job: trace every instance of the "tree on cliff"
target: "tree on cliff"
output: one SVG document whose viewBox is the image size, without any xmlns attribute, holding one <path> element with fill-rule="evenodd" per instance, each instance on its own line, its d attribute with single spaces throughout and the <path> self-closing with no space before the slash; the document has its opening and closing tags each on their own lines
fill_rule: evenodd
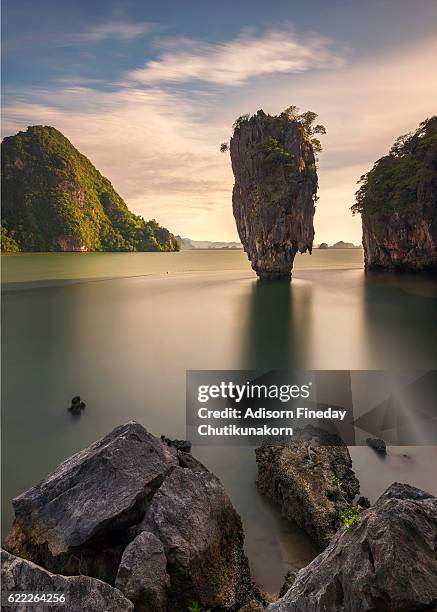
<svg viewBox="0 0 437 612">
<path fill-rule="evenodd" d="M 357 183 L 361 185 L 356 194 L 356 201 L 351 208 L 353 214 L 365 212 L 369 214 L 379 213 L 388 216 L 396 212 L 401 213 L 417 203 L 419 181 L 424 179 L 423 172 L 431 172 L 431 166 L 427 170 L 423 164 L 429 152 L 437 148 L 437 115 L 422 122 L 416 131 L 399 137 L 392 146 L 388 154 L 376 161 L 372 169 L 361 177 Z"/>
<path fill-rule="evenodd" d="M 322 151 L 321 142 L 317 136 L 326 134 L 326 127 L 320 124 L 313 125 L 318 116 L 315 112 L 309 110 L 303 113 L 300 113 L 300 109 L 294 105 L 290 105 L 278 116 L 285 117 L 292 121 L 298 121 L 301 125 L 302 131 L 302 135 L 307 142 L 310 142 L 316 155 Z M 234 132 L 234 133 L 241 128 L 244 123 L 248 122 L 251 118 L 251 114 L 244 114 L 237 118 L 232 127 Z M 220 146 L 220 152 L 223 153 L 229 151 L 229 142 L 223 142 Z"/>
<path fill-rule="evenodd" d="M 314 111 L 307 111 L 303 113 L 300 113 L 300 109 L 296 106 L 292 105 L 285 109 L 282 114 L 286 116 L 291 120 L 295 120 L 301 123 L 303 131 L 303 135 L 309 139 L 313 147 L 313 149 L 316 154 L 321 152 L 322 150 L 321 142 L 317 136 L 326 134 L 326 128 L 321 124 L 313 125 L 318 116 Z"/>
</svg>

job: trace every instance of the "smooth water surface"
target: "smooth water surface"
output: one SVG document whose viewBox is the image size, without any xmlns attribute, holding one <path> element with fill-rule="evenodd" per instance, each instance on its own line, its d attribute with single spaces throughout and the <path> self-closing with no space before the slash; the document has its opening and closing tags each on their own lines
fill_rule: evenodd
<svg viewBox="0 0 437 612">
<path fill-rule="evenodd" d="M 12 519 L 10 499 L 47 475 L 61 460 L 110 431 L 115 426 L 135 418 L 155 435 L 185 436 L 185 373 L 187 369 L 262 369 L 294 367 L 313 369 L 354 369 L 429 368 L 437 366 L 437 285 L 434 280 L 418 277 L 366 276 L 362 268 L 362 251 L 323 251 L 297 258 L 293 283 L 258 283 L 242 252 L 184 252 L 172 254 L 73 254 L 6 256 L 3 261 L 3 415 L 3 534 L 8 530 Z M 242 517 L 246 534 L 246 547 L 255 577 L 268 590 L 278 590 L 285 572 L 306 565 L 318 552 L 303 532 L 280 517 L 276 507 L 256 492 L 256 465 L 252 448 L 194 448 L 192 452 L 220 477 Z M 384 460 L 364 446 L 350 449 L 364 494 L 374 499 L 394 480 L 409 482 L 437 494 L 435 471 L 437 448 L 392 448 Z M 67 410 L 71 397 L 80 394 L 88 405 L 81 418 L 73 418 Z"/>
</svg>

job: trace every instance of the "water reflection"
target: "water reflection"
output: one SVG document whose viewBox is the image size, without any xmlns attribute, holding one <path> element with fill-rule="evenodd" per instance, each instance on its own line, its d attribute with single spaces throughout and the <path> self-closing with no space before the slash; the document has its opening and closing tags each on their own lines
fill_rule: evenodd
<svg viewBox="0 0 437 612">
<path fill-rule="evenodd" d="M 58 462 L 108 432 L 112 427 L 135 418 L 153 432 L 181 438 L 185 430 L 185 369 L 365 369 L 409 366 L 429 368 L 437 364 L 437 295 L 427 283 L 388 280 L 383 283 L 356 270 L 298 270 L 292 283 L 258 283 L 250 272 L 208 272 L 71 284 L 3 294 L 3 516 L 3 534 L 8 530 L 12 517 L 10 499 L 52 471 Z M 194 451 L 222 480 L 244 521 L 248 551 L 256 577 L 270 590 L 278 587 L 287 568 L 306 564 L 314 553 L 313 545 L 258 494 L 255 484 L 256 466 L 252 448 L 201 448 Z M 398 479 L 430 489 L 434 484 L 435 448 L 427 456 L 424 449 L 414 449 L 409 460 L 388 455 L 385 472 L 368 448 L 356 455 L 364 494 L 373 497 L 381 492 L 382 485 Z M 81 419 L 73 420 L 67 410 L 69 399 L 80 393 L 88 405 Z"/>
<path fill-rule="evenodd" d="M 377 274 L 363 275 L 363 320 L 365 332 L 368 367 L 374 369 L 394 369 L 398 368 L 429 369 L 437 366 L 437 281 L 431 277 L 403 275 Z"/>
<path fill-rule="evenodd" d="M 292 284 L 285 282 L 273 282 L 257 281 L 253 283 L 248 306 L 247 329 L 245 337 L 242 369 L 255 369 L 259 370 L 304 368 L 308 360 L 307 353 L 311 334 L 312 302 L 313 294 L 310 283 L 300 280 L 294 280 Z"/>
</svg>

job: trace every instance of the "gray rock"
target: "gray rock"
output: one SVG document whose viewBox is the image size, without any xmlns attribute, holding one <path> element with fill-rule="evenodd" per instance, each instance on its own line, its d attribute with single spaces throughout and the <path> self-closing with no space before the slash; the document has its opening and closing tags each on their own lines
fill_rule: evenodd
<svg viewBox="0 0 437 612">
<path fill-rule="evenodd" d="M 303 529 L 322 547 L 326 546 L 335 533 L 341 526 L 339 511 L 348 508 L 359 491 L 359 483 L 352 469 L 352 462 L 347 447 L 340 438 L 310 425 L 301 431 L 297 430 L 291 441 L 286 444 L 264 444 L 255 450 L 258 467 L 257 487 L 262 492 L 280 505 L 282 513 L 286 518 L 295 522 Z"/>
<path fill-rule="evenodd" d="M 171 439 L 169 438 L 164 435 L 161 435 L 161 440 L 163 440 L 167 445 L 175 447 L 177 450 L 182 451 L 186 453 L 190 453 L 191 451 L 192 444 L 189 440 Z"/>
<path fill-rule="evenodd" d="M 297 571 L 289 570 L 284 577 L 284 581 L 279 592 L 279 598 L 283 597 L 289 590 L 292 586 L 298 574 L 298 572 Z"/>
<path fill-rule="evenodd" d="M 285 115 L 269 116 L 261 110 L 254 116 L 237 122 L 230 144 L 230 151 L 235 182 L 232 199 L 234 216 L 241 241 L 255 272 L 261 279 L 290 279 L 296 252 L 311 252 L 314 238 L 313 218 L 315 211 L 315 200 L 318 182 L 313 149 L 311 143 L 303 137 L 301 124 Z"/>
<path fill-rule="evenodd" d="M 260 595 L 251 580 L 247 560 L 243 551 L 244 537 L 240 518 L 233 507 L 219 480 L 211 473 L 205 471 L 197 472 L 179 467 L 171 472 L 155 495 L 147 511 L 141 528 L 155 534 L 163 544 L 167 560 L 167 570 L 170 576 L 169 610 L 185 610 L 193 600 L 205 607 L 235 609 L 254 599 L 260 599 Z"/>
<path fill-rule="evenodd" d="M 411 486 L 396 483 L 391 485 L 372 507 L 362 513 L 360 522 L 349 530 L 343 529 L 337 533 L 327 548 L 309 565 L 300 571 L 293 585 L 284 597 L 268 607 L 268 612 L 411 612 L 415 610 L 435 610 L 437 605 L 437 560 L 436 553 L 437 531 L 437 498 Z"/>
<path fill-rule="evenodd" d="M 262 600 L 262 596 L 252 582 L 243 547 L 244 536 L 240 519 L 218 479 L 190 454 L 153 436 L 137 423 L 129 423 L 116 429 L 98 442 L 64 462 L 42 482 L 14 500 L 16 519 L 5 544 L 8 550 L 57 573 L 89 575 L 117 585 L 135 604 L 136 610 L 147 611 L 185 612 L 191 602 L 198 602 L 205 608 L 237 609 L 254 599 Z"/>
<path fill-rule="evenodd" d="M 147 505 L 171 469 L 178 465 L 177 451 L 150 434 L 138 423 L 131 422 L 115 429 L 105 437 L 60 464 L 52 474 L 40 483 L 13 500 L 15 519 L 12 529 L 5 542 L 5 548 L 14 554 L 29 559 L 51 571 L 68 574 L 84 573 L 113 583 L 122 552 L 133 536 L 128 529 L 141 520 Z"/>
<path fill-rule="evenodd" d="M 65 593 L 67 604 L 20 604 L 11 609 L 17 609 L 21 612 L 63 612 L 71 611 L 92 612 L 133 612 L 134 606 L 120 591 L 97 579 L 86 576 L 64 576 L 52 573 L 29 561 L 22 559 L 2 550 L 1 555 L 1 575 L 3 591 L 40 591 Z"/>
<path fill-rule="evenodd" d="M 247 604 L 238 610 L 238 612 L 264 612 L 265 608 L 260 602 L 254 600 L 254 601 L 251 602 Z"/>
<path fill-rule="evenodd" d="M 143 531 L 125 548 L 118 570 L 115 585 L 128 599 L 135 603 L 135 612 L 167 612 L 167 590 L 169 586 L 169 577 L 166 570 L 167 561 L 161 541 L 151 533 Z"/>
<path fill-rule="evenodd" d="M 367 438 L 366 440 L 366 444 L 377 452 L 381 454 L 386 454 L 386 444 L 384 440 L 377 438 Z"/>
</svg>

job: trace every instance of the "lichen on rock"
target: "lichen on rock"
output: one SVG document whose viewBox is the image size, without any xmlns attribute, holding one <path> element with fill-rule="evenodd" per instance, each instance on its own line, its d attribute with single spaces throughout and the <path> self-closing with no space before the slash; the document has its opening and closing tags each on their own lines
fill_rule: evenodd
<svg viewBox="0 0 437 612">
<path fill-rule="evenodd" d="M 301 116 L 284 112 L 277 116 L 267 115 L 261 109 L 253 117 L 244 116 L 234 124 L 234 132 L 229 145 L 235 182 L 233 190 L 233 212 L 241 241 L 254 270 L 261 279 L 290 279 L 295 255 L 312 251 L 314 234 L 313 221 L 318 183 L 313 141 L 309 127 L 305 129 Z M 323 126 L 316 127 L 324 130 Z"/>
</svg>

